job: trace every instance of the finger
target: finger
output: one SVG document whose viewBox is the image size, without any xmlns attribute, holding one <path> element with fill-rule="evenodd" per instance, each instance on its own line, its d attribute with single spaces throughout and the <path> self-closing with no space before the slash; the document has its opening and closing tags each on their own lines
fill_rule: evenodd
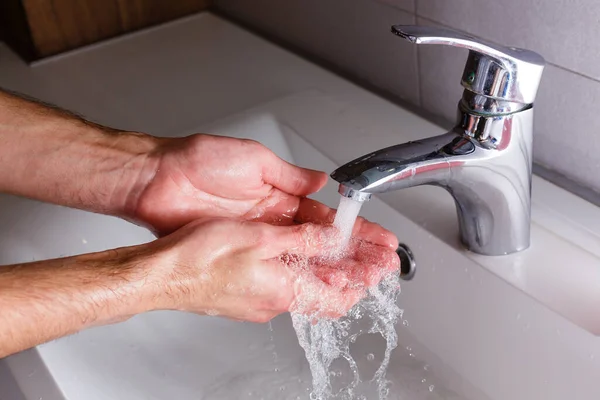
<svg viewBox="0 0 600 400">
<path fill-rule="evenodd" d="M 267 183 L 287 193 L 298 196 L 305 196 L 320 190 L 327 182 L 327 174 L 323 172 L 296 166 L 285 161 L 278 157 L 272 153 L 263 169 L 263 180 Z"/>
<path fill-rule="evenodd" d="M 348 283 L 348 277 L 346 272 L 340 269 L 333 268 L 325 266 L 318 266 L 311 267 L 311 269 L 315 275 L 325 283 L 331 286 L 339 288 L 344 288 Z"/>
<path fill-rule="evenodd" d="M 377 224 L 371 222 L 359 216 L 354 226 L 352 236 L 382 246 L 396 249 L 398 245 L 398 239 L 394 234 Z M 333 223 L 337 211 L 315 200 L 305 198 L 300 200 L 295 219 L 298 222 L 308 222 L 322 224 L 329 224 Z"/>
<path fill-rule="evenodd" d="M 359 216 L 354 226 L 352 235 L 365 241 L 388 248 L 396 249 L 398 246 L 398 240 L 395 234 L 384 228 L 380 225 L 369 221 Z"/>
<path fill-rule="evenodd" d="M 246 219 L 259 222 L 265 222 L 274 225 L 292 225 L 299 206 L 300 198 L 283 192 L 277 188 L 273 188 L 269 197 L 255 207 L 243 217 Z"/>
<path fill-rule="evenodd" d="M 331 224 L 333 223 L 336 211 L 322 203 L 308 198 L 304 198 L 300 200 L 295 219 L 298 222 L 303 223 L 307 222 L 321 224 Z"/>
<path fill-rule="evenodd" d="M 391 250 L 385 250 L 374 246 L 365 251 L 360 251 L 355 254 L 355 258 L 359 263 L 376 267 L 384 272 L 383 274 L 399 270 L 400 266 L 400 259 L 396 252 Z"/>
<path fill-rule="evenodd" d="M 338 229 L 329 225 L 322 225 L 306 223 L 305 224 L 286 226 L 273 226 L 264 224 L 264 230 L 266 231 L 264 235 L 265 243 L 261 243 L 263 250 L 262 254 L 265 259 L 273 258 L 285 253 L 294 254 L 306 257 L 312 257 L 320 255 L 332 254 L 341 247 L 341 240 Z"/>
<path fill-rule="evenodd" d="M 347 258 L 340 260 L 338 267 L 346 272 L 348 279 L 348 287 L 355 287 L 364 286 L 369 287 L 376 286 L 384 276 L 391 272 L 398 270 L 400 266 L 400 261 L 395 251 L 383 249 L 379 246 L 364 243 L 361 247 L 357 248 L 351 258 Z"/>
</svg>

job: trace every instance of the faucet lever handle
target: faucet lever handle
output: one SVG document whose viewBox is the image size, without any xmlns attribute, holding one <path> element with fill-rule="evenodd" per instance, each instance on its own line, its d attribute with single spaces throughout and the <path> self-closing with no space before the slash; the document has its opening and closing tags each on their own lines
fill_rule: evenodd
<svg viewBox="0 0 600 400">
<path fill-rule="evenodd" d="M 394 25 L 391 29 L 392 33 L 416 44 L 438 44 L 465 48 L 469 50 L 469 54 L 461 82 L 464 87 L 474 93 L 494 98 L 526 104 L 533 104 L 545 64 L 544 57 L 533 51 L 498 45 L 468 35 L 454 30 L 434 27 L 403 25 Z"/>
</svg>

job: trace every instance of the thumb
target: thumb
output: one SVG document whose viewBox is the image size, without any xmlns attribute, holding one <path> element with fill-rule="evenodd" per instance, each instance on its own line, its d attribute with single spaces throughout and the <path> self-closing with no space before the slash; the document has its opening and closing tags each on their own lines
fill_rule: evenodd
<svg viewBox="0 0 600 400">
<path fill-rule="evenodd" d="M 297 196 L 305 196 L 320 190 L 327 182 L 327 174 L 321 171 L 304 168 L 291 164 L 280 158 L 271 152 L 272 156 L 268 160 L 263 168 L 263 180 L 267 183 L 286 193 Z"/>
<path fill-rule="evenodd" d="M 338 230 L 335 226 L 306 223 L 305 224 L 286 226 L 276 226 L 268 225 L 272 231 L 269 237 L 273 239 L 268 246 L 265 246 L 263 256 L 266 258 L 273 258 L 285 253 L 308 257 L 321 255 L 332 254 L 341 248 L 341 238 Z"/>
</svg>

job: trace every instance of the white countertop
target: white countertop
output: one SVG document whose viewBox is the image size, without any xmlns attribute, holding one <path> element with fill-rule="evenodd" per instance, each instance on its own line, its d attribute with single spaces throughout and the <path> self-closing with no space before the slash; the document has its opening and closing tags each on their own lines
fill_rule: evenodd
<svg viewBox="0 0 600 400">
<path fill-rule="evenodd" d="M 305 115 L 302 132 L 314 132 L 304 138 L 338 165 L 372 150 L 440 133 L 442 129 L 417 116 L 209 13 L 205 13 L 35 63 L 32 67 L 25 65 L 4 45 L 0 43 L 0 86 L 24 92 L 78 112 L 95 121 L 120 128 L 141 131 L 163 136 L 180 135 L 208 122 L 277 98 L 296 93 L 324 93 L 338 113 L 334 126 L 314 126 L 322 109 L 302 110 Z M 458 244 L 455 206 L 451 197 L 438 188 L 426 187 L 414 188 L 382 196 L 383 200 L 443 242 L 589 332 L 600 335 L 600 224 L 600 209 L 538 177 L 534 177 L 532 248 L 519 254 L 500 257 L 485 257 L 466 252 Z M 281 109 L 282 115 L 293 115 L 299 110 Z"/>
</svg>

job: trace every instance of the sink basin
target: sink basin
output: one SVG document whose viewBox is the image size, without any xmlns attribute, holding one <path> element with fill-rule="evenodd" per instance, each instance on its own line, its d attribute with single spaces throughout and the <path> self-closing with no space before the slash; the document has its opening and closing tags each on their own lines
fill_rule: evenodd
<svg viewBox="0 0 600 400">
<path fill-rule="evenodd" d="M 403 284 L 398 304 L 405 310 L 403 323 L 398 324 L 399 345 L 392 355 L 387 377 L 392 381 L 390 399 L 563 400 L 568 398 L 589 399 L 599 398 L 600 343 L 594 335 L 525 293 L 498 274 L 389 205 L 394 202 L 375 198 L 363 207 L 361 215 L 390 229 L 413 250 L 417 263 L 415 279 Z M 121 324 L 90 329 L 4 359 L 0 371 L 7 370 L 13 375 L 11 385 L 21 391 L 23 399 L 129 399 L 285 399 L 308 398 L 310 373 L 288 315 L 279 316 L 270 324 L 238 323 L 219 318 L 172 312 L 155 312 L 137 316 Z M 0 219 L 4 222 L 0 240 L 0 265 L 74 254 L 145 242 L 154 238 L 146 230 L 117 219 L 8 196 L 0 196 Z M 200 124 L 186 132 L 211 132 L 261 141 L 286 160 L 307 167 L 330 171 L 338 166 L 306 140 L 311 133 L 303 129 L 301 118 L 281 110 L 316 108 L 321 110 L 324 119 L 315 123 L 320 126 L 333 126 L 333 121 L 340 118 L 340 109 L 318 93 L 308 93 L 273 101 L 216 122 Z M 366 354 L 382 352 L 383 342 L 375 336 L 367 336 L 358 341 L 353 351 L 361 363 L 367 363 Z M 312 197 L 333 207 L 338 205 L 337 183 L 330 181 L 326 188 Z M 363 134 L 349 130 L 348 135 Z"/>
</svg>

